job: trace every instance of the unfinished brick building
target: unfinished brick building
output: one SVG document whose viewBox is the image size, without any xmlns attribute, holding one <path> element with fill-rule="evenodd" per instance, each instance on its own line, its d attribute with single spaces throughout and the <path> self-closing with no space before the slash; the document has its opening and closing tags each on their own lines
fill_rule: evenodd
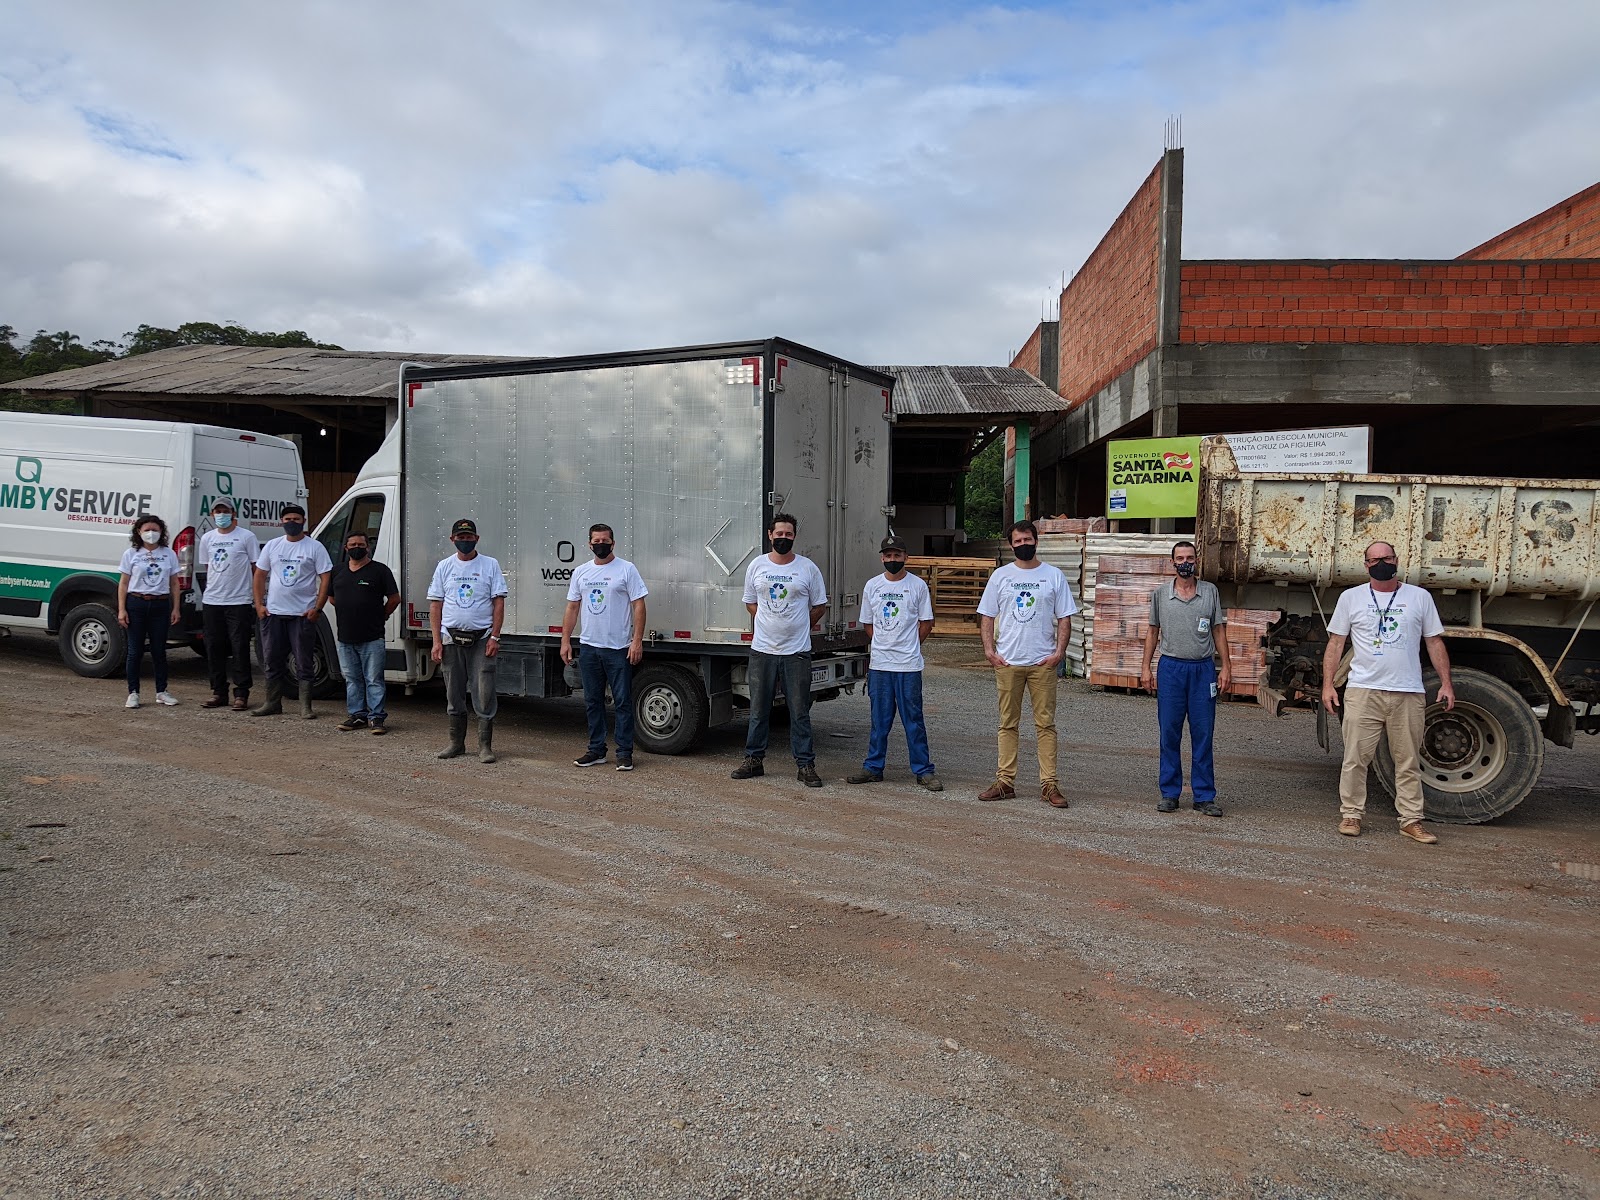
<svg viewBox="0 0 1600 1200">
<path fill-rule="evenodd" d="M 1104 442 L 1110 438 L 1367 424 L 1374 427 L 1374 470 L 1389 472 L 1593 477 L 1600 444 L 1600 183 L 1451 260 L 1189 260 L 1181 257 L 1183 151 L 1167 151 L 1060 296 L 1060 322 L 1041 322 L 1011 364 L 1035 373 L 1062 396 L 1069 416 L 1032 446 L 1034 511 L 1097 514 L 1103 507 Z"/>
</svg>

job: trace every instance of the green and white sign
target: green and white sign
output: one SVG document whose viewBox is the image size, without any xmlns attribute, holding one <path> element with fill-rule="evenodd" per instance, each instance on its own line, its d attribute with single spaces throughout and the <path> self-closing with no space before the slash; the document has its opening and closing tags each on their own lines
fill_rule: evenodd
<svg viewBox="0 0 1600 1200">
<path fill-rule="evenodd" d="M 1199 490 L 1201 437 L 1158 438 L 1109 441 L 1107 448 L 1107 497 L 1106 514 L 1110 519 L 1133 518 L 1190 517 L 1196 516 Z"/>
</svg>

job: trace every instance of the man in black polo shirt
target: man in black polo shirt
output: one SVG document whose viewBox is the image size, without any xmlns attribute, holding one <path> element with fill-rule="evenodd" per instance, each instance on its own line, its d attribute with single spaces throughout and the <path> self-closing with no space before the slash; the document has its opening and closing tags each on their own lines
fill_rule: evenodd
<svg viewBox="0 0 1600 1200">
<path fill-rule="evenodd" d="M 385 657 L 384 625 L 402 601 L 395 579 L 388 566 L 371 558 L 367 535 L 354 531 L 346 537 L 345 560 L 333 572 L 329 596 L 336 610 L 338 649 L 341 671 L 346 681 L 348 718 L 336 728 L 342 732 L 369 728 L 374 735 L 386 734 L 384 661 Z"/>
</svg>

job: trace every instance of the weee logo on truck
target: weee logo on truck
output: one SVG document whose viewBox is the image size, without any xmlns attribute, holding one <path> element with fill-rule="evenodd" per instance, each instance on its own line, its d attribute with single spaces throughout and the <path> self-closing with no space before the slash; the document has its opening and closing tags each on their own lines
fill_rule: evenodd
<svg viewBox="0 0 1600 1200">
<path fill-rule="evenodd" d="M 200 512 L 208 514 L 218 499 L 226 499 L 235 506 L 237 518 L 246 523 L 277 523 L 281 518 L 282 510 L 290 501 L 286 498 L 271 499 L 234 496 L 232 474 L 218 470 L 215 474 L 215 492 L 210 495 L 202 495 Z"/>
<path fill-rule="evenodd" d="M 0 483 L 0 509 L 64 512 L 68 521 L 123 523 L 148 510 L 153 501 L 153 494 L 111 487 L 107 489 L 55 487 L 45 484 L 42 460 L 36 458 L 18 457 L 14 468 L 17 481 Z"/>
</svg>

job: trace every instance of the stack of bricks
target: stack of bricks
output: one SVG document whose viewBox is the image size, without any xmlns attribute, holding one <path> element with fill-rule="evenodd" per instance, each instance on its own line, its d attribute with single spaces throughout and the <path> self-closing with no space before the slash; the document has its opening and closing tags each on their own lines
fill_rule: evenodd
<svg viewBox="0 0 1600 1200">
<path fill-rule="evenodd" d="M 1095 592 L 1093 650 L 1088 681 L 1093 684 L 1139 689 L 1145 637 L 1149 627 L 1150 595 L 1154 588 L 1172 577 L 1169 557 L 1165 555 L 1101 555 Z M 1232 674 L 1229 695 L 1254 698 L 1266 668 L 1266 652 L 1261 642 L 1269 625 L 1281 615 L 1275 610 L 1226 609 L 1225 640 Z"/>
</svg>

